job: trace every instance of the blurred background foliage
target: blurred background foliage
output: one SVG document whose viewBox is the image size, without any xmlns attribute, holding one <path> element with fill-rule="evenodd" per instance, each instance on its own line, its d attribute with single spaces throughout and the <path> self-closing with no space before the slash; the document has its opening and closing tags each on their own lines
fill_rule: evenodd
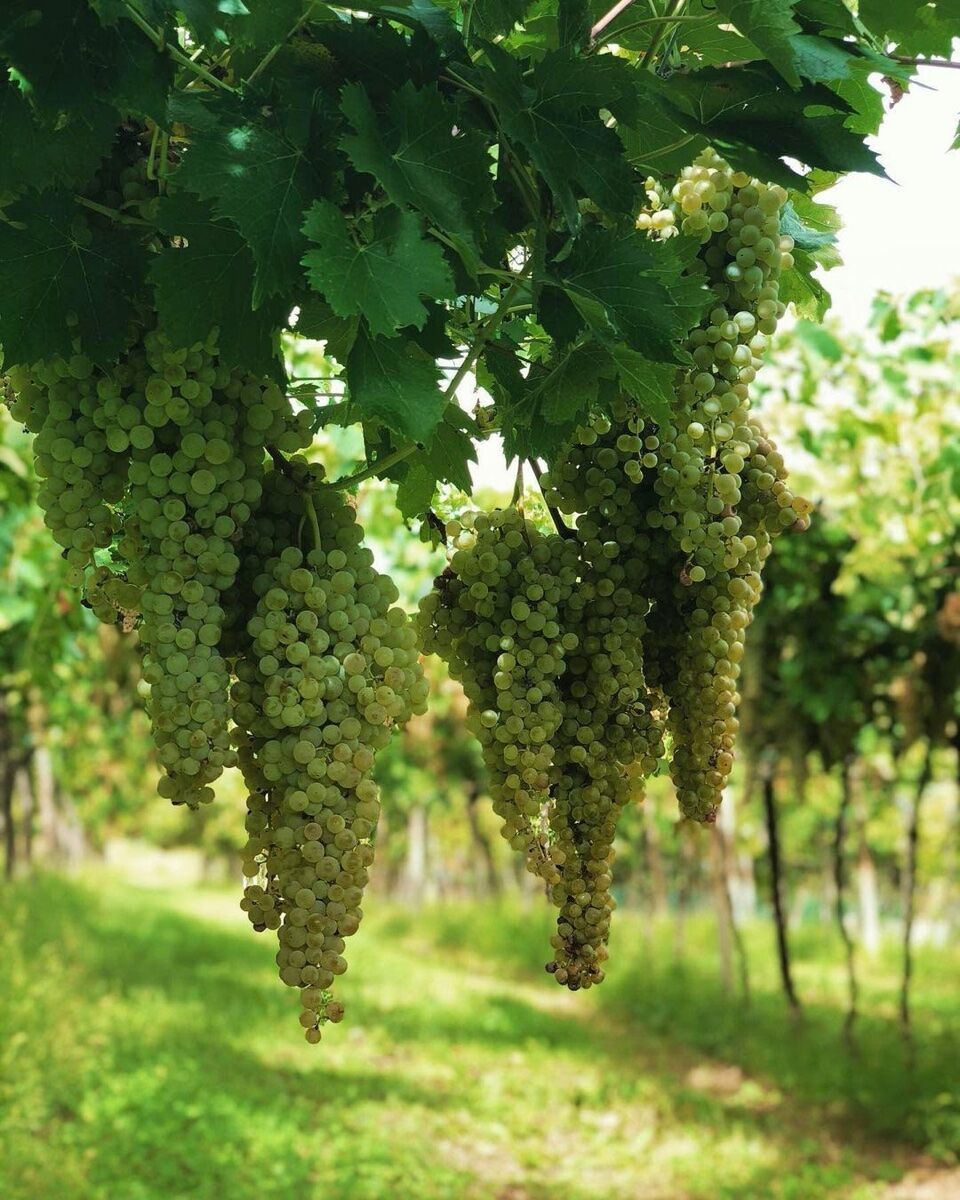
<svg viewBox="0 0 960 1200">
<path fill-rule="evenodd" d="M 37 510 L 28 438 L 0 407 L 0 813 L 6 878 L 35 875 L 0 894 L 0 1024 L 13 1029 L 14 1074 L 1 1087 L 18 1173 L 0 1178 L 3 1197 L 285 1196 L 327 1179 L 318 1196 L 492 1197 L 773 1196 L 927 1197 L 882 1181 L 960 1156 L 958 932 L 960 898 L 960 292 L 876 297 L 870 327 L 854 334 L 834 323 L 797 322 L 779 338 L 758 402 L 798 485 L 817 505 L 812 530 L 777 545 L 747 648 L 738 764 L 716 828 L 681 825 L 667 777 L 653 779 L 646 800 L 624 814 L 614 881 L 621 912 L 608 985 L 588 997 L 556 997 L 539 978 L 546 910 L 498 835 L 478 750 L 464 727 L 464 696 L 435 659 L 427 662 L 433 701 L 378 760 L 384 803 L 371 912 L 350 971 L 357 1007 L 315 1068 L 293 1037 L 265 945 L 252 944 L 231 912 L 224 885 L 236 886 L 245 807 L 238 774 L 223 777 L 215 804 L 188 813 L 157 799 L 148 727 L 139 706 L 135 636 L 99 626 L 64 582 L 65 568 Z M 189 1185 L 140 1182 L 118 1186 L 104 1150 L 83 1189 L 70 1175 L 84 1144 L 73 1123 L 111 1130 L 133 1100 L 94 1089 L 87 1118 L 47 1074 L 55 1066 L 83 1092 L 83 1074 L 119 1060 L 109 1020 L 129 1021 L 129 1088 L 169 1075 L 176 1105 L 198 1105 L 212 1143 L 248 1115 L 269 1131 L 234 1164 L 268 1172 L 245 1192 L 223 1164 Z M 369 1172 L 317 1160 L 292 1140 L 297 1113 L 328 1066 L 357 1114 L 382 1094 L 400 1107 L 364 1148 Z M 435 530 L 399 523 L 390 484 L 370 481 L 357 497 L 371 546 L 412 610 L 444 563 Z M 446 1083 L 474 1134 L 469 1151 L 442 1153 L 431 1174 L 412 1149 L 439 1128 L 426 1098 L 399 1094 L 436 1085 L 395 1072 L 391 1055 L 408 1055 L 418 1071 L 436 1068 L 435 1041 L 454 1051 Z M 169 1056 L 195 1053 L 194 1068 L 236 1075 L 235 1054 L 279 1056 L 266 1092 L 294 1097 L 293 1118 L 233 1088 L 229 1115 L 176 1082 Z M 339 474 L 363 456 L 357 433 L 328 424 L 319 409 L 316 457 Z M 548 1073 L 558 1129 L 583 1160 L 575 1171 L 561 1151 L 541 1145 L 536 1085 Z M 308 346 L 290 363 L 295 376 L 329 379 L 331 407 L 340 391 L 329 362 Z M 446 491 L 440 516 L 510 500 L 481 486 L 472 498 Z M 30 1144 L 38 1128 L 61 1156 L 47 1179 Z M 613 1130 L 628 1128 L 605 1176 L 591 1173 Z M 57 1048 L 52 1063 L 34 1062 L 31 1028 Z M 533 480 L 526 480 L 525 511 L 549 522 Z M 174 1041 L 161 1053 L 140 1002 Z M 713 1061 L 706 1084 L 689 1083 L 694 1061 Z M 160 1133 L 142 1134 L 144 1163 L 159 1152 Z M 479 1077 L 504 1090 L 499 1102 L 475 1092 Z M 143 885 L 135 895 L 109 881 L 116 872 Z M 640 1135 L 652 1105 L 658 1134 Z M 782 1128 L 783 1098 L 799 1107 Z"/>
</svg>

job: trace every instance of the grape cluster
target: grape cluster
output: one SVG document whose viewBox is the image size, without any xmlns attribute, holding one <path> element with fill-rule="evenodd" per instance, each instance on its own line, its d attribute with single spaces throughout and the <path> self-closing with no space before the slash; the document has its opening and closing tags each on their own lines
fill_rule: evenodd
<svg viewBox="0 0 960 1200">
<path fill-rule="evenodd" d="M 786 528 L 803 529 L 808 523 L 809 503 L 789 492 L 782 457 L 749 409 L 749 389 L 783 308 L 778 298 L 778 277 L 791 263 L 792 240 L 780 236 L 779 215 L 787 193 L 733 170 L 710 149 L 684 170 L 669 196 L 650 187 L 651 205 L 640 224 L 654 236 L 693 236 L 702 244 L 696 267 L 715 300 L 706 318 L 687 340 L 692 365 L 679 373 L 670 420 L 654 424 L 621 400 L 611 418 L 594 421 L 543 478 L 546 500 L 564 513 L 579 514 L 579 534 L 615 545 L 631 586 L 650 601 L 644 647 L 647 677 L 669 706 L 673 774 L 682 813 L 699 820 L 712 819 L 733 762 L 738 678 L 745 632 L 760 591 L 760 573 L 774 538 Z M 669 210 L 672 220 L 652 218 Z"/>
<path fill-rule="evenodd" d="M 232 693 L 241 765 L 249 788 L 243 873 L 256 880 L 245 889 L 242 905 L 256 930 L 276 929 L 279 941 L 277 960 L 282 982 L 300 989 L 301 1020 L 308 1042 L 320 1041 L 320 1024 L 342 1018 L 343 1006 L 331 997 L 331 985 L 346 969 L 345 940 L 359 928 L 380 803 L 372 774 L 376 753 L 388 743 L 392 728 L 425 709 L 427 688 L 418 659 L 415 634 L 403 610 L 394 605 L 399 595 L 391 579 L 377 572 L 352 508 L 337 494 L 319 488 L 307 502 L 314 548 L 305 553 L 291 543 L 283 522 L 262 514 L 250 539 L 253 560 L 263 566 L 252 582 L 257 606 L 246 626 L 246 641 L 238 656 Z M 287 542 L 277 555 L 261 559 Z M 307 475 L 301 463 L 291 469 Z"/>
<path fill-rule="evenodd" d="M 662 751 L 661 725 L 647 704 L 640 640 L 645 602 L 638 608 L 635 595 L 623 586 L 623 573 L 602 545 L 591 559 L 588 547 L 556 535 L 544 536 L 514 508 L 468 514 L 446 529 L 453 548 L 449 566 L 421 605 L 420 624 L 425 651 L 439 653 L 462 684 L 469 703 L 468 724 L 478 737 L 490 775 L 494 809 L 502 821 L 502 834 L 525 859 L 527 869 L 542 879 L 559 912 L 554 961 L 547 966 L 560 982 L 574 989 L 601 981 L 613 901 L 610 891 L 614 840 L 618 812 L 634 792 L 633 781 L 653 770 Z"/>
<path fill-rule="evenodd" d="M 35 434 L 35 458 L 41 481 L 38 498 L 54 537 L 63 546 L 74 584 L 85 587 L 87 602 L 101 620 L 139 626 L 148 707 L 158 759 L 164 771 L 159 790 L 175 802 L 193 805 L 213 799 L 210 785 L 235 758 L 229 735 L 229 667 L 220 649 L 224 617 L 222 598 L 233 586 L 239 566 L 237 543 L 261 497 L 265 442 L 291 452 L 309 441 L 309 423 L 293 414 L 280 387 L 221 362 L 214 338 L 188 349 L 172 347 L 158 330 L 145 332 L 114 367 L 100 370 L 82 355 L 53 359 L 10 371 L 16 398 L 11 409 Z"/>
<path fill-rule="evenodd" d="M 671 772 L 684 816 L 712 821 L 733 762 L 738 678 L 745 633 L 760 591 L 760 573 L 775 536 L 787 528 L 804 529 L 810 506 L 787 487 L 782 458 L 749 409 L 749 389 L 783 308 L 777 291 L 780 272 L 791 266 L 792 241 L 779 233 L 785 191 L 734 171 L 709 149 L 668 189 L 648 179 L 647 206 L 636 223 L 653 238 L 689 237 L 700 246 L 689 270 L 711 291 L 710 311 L 686 342 L 691 366 L 679 370 L 669 419 L 653 422 L 625 397 L 581 429 L 540 480 L 547 505 L 574 520 L 575 537 L 545 536 L 513 510 L 471 515 L 447 528 L 454 547 L 448 567 L 420 609 L 424 647 L 443 656 L 468 696 L 471 726 L 480 738 L 504 835 L 544 883 L 559 912 L 550 972 L 572 989 L 602 981 L 611 912 L 611 868 L 618 815 L 663 757 L 665 725 L 671 740 Z"/>
<path fill-rule="evenodd" d="M 467 724 L 480 740 L 490 776 L 494 810 L 503 821 L 502 832 L 513 848 L 524 855 L 529 870 L 553 884 L 560 876 L 549 855 L 542 809 L 547 797 L 554 752 L 553 740 L 563 715 L 558 687 L 566 653 L 578 643 L 575 635 L 561 635 L 558 612 L 576 580 L 576 553 L 558 537 L 544 537 L 514 509 L 466 514 L 446 530 L 454 548 L 449 567 L 436 590 L 422 600 L 420 622 L 425 651 L 440 653 L 463 686 L 470 705 Z"/>
</svg>

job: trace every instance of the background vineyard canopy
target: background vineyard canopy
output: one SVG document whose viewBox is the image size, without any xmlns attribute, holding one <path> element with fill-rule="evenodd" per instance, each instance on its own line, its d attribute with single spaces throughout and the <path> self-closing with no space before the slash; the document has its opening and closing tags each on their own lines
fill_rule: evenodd
<svg viewBox="0 0 960 1200">
<path fill-rule="evenodd" d="M 497 429 L 511 458 L 549 455 L 584 417 L 625 391 L 654 419 L 667 413 L 682 339 L 700 319 L 710 295 L 688 271 L 694 246 L 652 241 L 634 227 L 648 172 L 667 179 L 710 143 L 737 167 L 790 188 L 784 231 L 796 239 L 794 264 L 781 282 L 781 297 L 816 321 L 830 302 L 813 269 L 835 265 L 835 214 L 814 197 L 846 170 L 883 172 L 864 140 L 915 73 L 917 59 L 949 55 L 960 5 L 866 0 L 855 15 L 839 0 L 735 0 L 629 4 L 615 14 L 580 0 L 368 3 L 360 10 L 300 0 L 90 0 L 15 0 L 7 9 L 0 50 L 8 69 L 1 102 L 0 336 L 7 366 L 79 348 L 98 365 L 114 361 L 148 312 L 182 345 L 202 341 L 217 323 L 221 352 L 232 362 L 283 379 L 285 336 L 322 340 L 341 371 L 339 382 L 295 389 L 317 422 L 359 426 L 366 456 L 344 485 L 375 473 L 399 483 L 398 505 L 405 519 L 426 514 L 441 482 L 469 491 L 475 442 Z M 157 196 L 105 205 L 97 196 L 96 169 L 119 144 L 146 154 Z M 452 400 L 471 369 L 489 401 L 470 417 Z"/>
</svg>

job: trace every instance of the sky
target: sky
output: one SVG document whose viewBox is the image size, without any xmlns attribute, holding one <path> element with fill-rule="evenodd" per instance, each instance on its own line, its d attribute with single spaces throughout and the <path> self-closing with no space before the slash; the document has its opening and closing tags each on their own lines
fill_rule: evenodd
<svg viewBox="0 0 960 1200">
<path fill-rule="evenodd" d="M 888 114 L 878 135 L 868 142 L 877 153 L 890 179 L 861 174 L 850 175 L 817 198 L 837 207 L 844 223 L 837 240 L 843 264 L 824 275 L 824 282 L 833 299 L 833 313 L 851 330 L 865 323 L 873 296 L 881 289 L 897 293 L 948 285 L 952 279 L 960 279 L 960 178 L 960 150 L 949 152 L 960 114 L 960 69 L 922 68 L 908 94 Z M 511 491 L 515 470 L 506 466 L 498 438 L 492 438 L 478 447 L 479 462 L 473 469 L 474 485 L 494 488 Z M 470 408 L 475 399 L 465 393 L 462 399 Z"/>
<path fill-rule="evenodd" d="M 825 275 L 824 282 L 833 297 L 833 312 L 848 326 L 855 327 L 865 320 L 872 296 L 880 289 L 901 293 L 948 284 L 952 278 L 960 278 L 960 226 L 954 217 L 960 205 L 960 151 L 949 152 L 960 114 L 960 70 L 928 67 L 920 70 L 917 84 L 887 116 L 878 136 L 868 140 L 891 179 L 858 174 L 847 176 L 837 185 L 817 198 L 837 206 L 844 222 L 837 241 L 844 264 Z"/>
</svg>

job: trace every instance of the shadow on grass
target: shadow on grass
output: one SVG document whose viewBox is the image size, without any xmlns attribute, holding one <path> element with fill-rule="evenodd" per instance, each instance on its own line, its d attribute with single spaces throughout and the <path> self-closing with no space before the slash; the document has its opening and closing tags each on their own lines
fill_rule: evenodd
<svg viewBox="0 0 960 1200">
<path fill-rule="evenodd" d="M 367 932 L 373 958 L 348 978 L 356 1054 L 345 1026 L 341 1045 L 313 1054 L 296 1038 L 294 997 L 275 980 L 270 941 L 161 906 L 150 893 L 96 891 L 57 879 L 31 880 L 0 901 L 30 953 L 62 947 L 65 977 L 89 997 L 91 1024 L 78 1008 L 77 1039 L 86 1042 L 86 1058 L 40 1065 L 37 1085 L 45 1094 L 37 1126 L 65 1158 L 79 1151 L 97 1190 L 77 1191 L 50 1160 L 31 1175 L 31 1140 L 18 1141 L 18 1184 L 0 1189 L 11 1200 L 64 1196 L 134 1200 L 325 1196 L 338 1200 L 445 1199 L 594 1200 L 603 1193 L 570 1179 L 559 1186 L 538 1178 L 539 1160 L 515 1194 L 489 1180 L 475 1162 L 446 1161 L 429 1140 L 450 1121 L 491 1119 L 484 1073 L 524 1056 L 515 1078 L 541 1088 L 536 1072 L 558 1069 L 548 1095 L 559 1123 L 580 1138 L 577 1113 L 649 1102 L 659 1110 L 662 1129 L 693 1124 L 705 1145 L 763 1138 L 771 1164 L 744 1164 L 735 1178 L 685 1190 L 691 1196 L 829 1197 L 830 1180 L 812 1176 L 783 1191 L 784 1161 L 803 1174 L 794 1140 L 817 1138 L 821 1129 L 852 1133 L 855 1120 L 898 1141 L 924 1137 L 917 1113 L 955 1083 L 955 1044 L 920 1034 L 916 1067 L 908 1071 L 896 1030 L 889 1022 L 864 1020 L 857 1059 L 848 1057 L 839 1040 L 839 1013 L 827 1005 L 810 1009 L 802 1025 L 792 1026 L 777 995 L 760 991 L 749 1011 L 725 996 L 714 974 L 690 960 L 684 969 L 619 944 L 620 963 L 604 987 L 557 1005 L 557 988 L 540 970 L 550 926 L 547 912 L 449 907 L 413 914 L 381 909 Z M 738 1065 L 785 1093 L 782 1097 L 714 1094 L 688 1075 L 704 1053 Z M 442 1074 L 461 1049 L 472 1056 L 469 1070 Z M 424 996 L 417 979 L 442 988 L 436 1003 Z"/>
<path fill-rule="evenodd" d="M 945 1159 L 960 1157 L 960 1040 L 959 1003 L 948 1013 L 940 991 L 934 991 L 927 1009 L 917 1005 L 912 1044 L 906 1043 L 896 1020 L 869 1012 L 860 1012 L 851 1046 L 842 1037 L 844 1010 L 839 1003 L 807 1002 L 799 1020 L 790 1016 L 775 980 L 757 976 L 749 1004 L 723 989 L 712 948 L 699 958 L 695 944 L 681 963 L 669 952 L 667 929 L 645 942 L 640 936 L 640 917 L 623 913 L 608 976 L 602 987 L 577 999 L 586 1017 L 601 1032 L 612 1018 L 620 1028 L 609 1051 L 614 1055 L 634 1038 L 699 1052 L 735 1065 L 794 1098 L 816 1106 L 843 1131 L 854 1124 L 906 1146 L 930 1149 Z M 432 930 L 434 944 L 452 954 L 493 956 L 504 972 L 533 980 L 552 931 L 548 914 L 538 911 L 520 915 L 504 906 L 492 919 L 480 921 L 468 910 L 432 911 L 423 925 Z M 830 932 L 807 931 L 795 940 L 799 961 L 822 961 Z M 395 935 L 403 937 L 404 916 L 392 917 Z M 632 932 L 634 945 L 625 943 Z"/>
</svg>

